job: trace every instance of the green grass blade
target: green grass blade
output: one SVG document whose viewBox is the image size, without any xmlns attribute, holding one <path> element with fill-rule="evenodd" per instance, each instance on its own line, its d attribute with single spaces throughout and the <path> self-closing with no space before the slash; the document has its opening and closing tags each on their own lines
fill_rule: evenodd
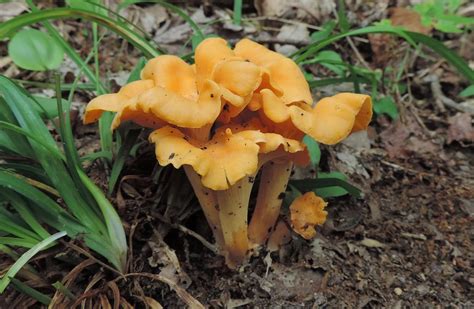
<svg viewBox="0 0 474 309">
<path fill-rule="evenodd" d="M 13 237 L 6 237 L 2 236 L 1 238 L 0 236 L 0 244 L 5 245 L 16 247 L 30 248 L 34 247 L 37 243 L 38 241 L 30 239 L 25 239 Z M 1 285 L 1 280 L 0 282 L 0 287 Z"/>
<path fill-rule="evenodd" d="M 114 248 L 116 253 L 120 260 L 120 264 L 115 266 L 121 271 L 125 272 L 127 253 L 127 245 L 125 233 L 121 220 L 114 208 L 104 195 L 102 191 L 81 171 L 78 171 L 81 178 L 84 184 L 95 199 L 102 213 L 106 223 L 109 239 L 111 244 Z"/>
<path fill-rule="evenodd" d="M 0 231 L 3 231 L 11 235 L 28 240 L 33 241 L 31 242 L 36 242 L 42 240 L 36 234 L 25 228 L 14 223 L 6 217 L 4 215 L 0 214 L 0 220 L 2 223 L 0 226 Z"/>
<path fill-rule="evenodd" d="M 108 196 L 112 195 L 113 192 L 118 180 L 123 167 L 128 156 L 131 150 L 140 134 L 142 130 L 129 130 L 125 138 L 125 140 L 119 151 L 119 152 L 114 162 L 109 180 Z"/>
<path fill-rule="evenodd" d="M 76 298 L 76 296 L 65 286 L 59 281 L 56 281 L 52 286 L 61 293 L 67 297 L 71 300 L 75 300 Z"/>
<path fill-rule="evenodd" d="M 349 31 L 345 33 L 334 35 L 326 39 L 309 45 L 296 52 L 293 56 L 298 64 L 299 63 L 314 55 L 323 48 L 346 37 L 364 35 L 374 33 L 385 33 L 398 36 L 404 39 L 412 45 L 416 46 L 416 43 L 420 43 L 425 45 L 443 57 L 471 82 L 474 82 L 474 71 L 469 66 L 466 61 L 448 48 L 442 43 L 434 39 L 423 34 L 408 31 L 388 25 L 377 25 Z"/>
<path fill-rule="evenodd" d="M 347 37 L 354 36 L 364 35 L 374 33 L 387 33 L 397 35 L 403 38 L 411 44 L 416 45 L 412 38 L 401 29 L 396 28 L 389 25 L 379 25 L 375 26 L 370 26 L 359 29 L 349 31 L 344 33 L 336 34 L 325 39 L 311 44 L 302 48 L 291 56 L 295 57 L 295 61 L 299 63 L 315 54 L 325 47 L 331 44 Z"/>
<path fill-rule="evenodd" d="M 44 212 L 49 214 L 57 218 L 62 216 L 73 219 L 72 217 L 53 200 L 47 195 L 33 186 L 29 184 L 23 180 L 15 177 L 10 173 L 0 170 L 0 187 L 7 189 L 12 190 L 18 193 L 28 199 L 35 202 L 39 206 L 41 207 Z"/>
<path fill-rule="evenodd" d="M 11 131 L 25 136 L 29 138 L 35 142 L 46 150 L 52 155 L 59 159 L 64 160 L 64 156 L 59 152 L 57 148 L 53 147 L 49 144 L 47 144 L 37 136 L 33 134 L 22 128 L 7 122 L 1 121 L 0 122 L 0 128 L 2 129 Z"/>
<path fill-rule="evenodd" d="M 337 14 L 338 18 L 339 28 L 343 33 L 349 31 L 350 27 L 347 17 L 347 12 L 346 12 L 344 0 L 338 0 L 338 5 Z"/>
<path fill-rule="evenodd" d="M 31 229 L 38 235 L 43 239 L 49 237 L 50 235 L 43 227 L 34 216 L 32 211 L 29 207 L 25 200 L 18 194 L 17 194 L 12 191 L 8 190 L 4 190 L 0 194 L 6 197 L 10 202 L 13 208 L 17 211 L 20 216 Z"/>
<path fill-rule="evenodd" d="M 343 188 L 350 194 L 356 197 L 361 197 L 361 190 L 343 180 L 336 178 L 322 178 L 320 179 L 313 179 L 291 180 L 290 184 L 300 191 L 304 193 L 304 192 L 308 192 L 318 188 L 335 187 L 339 187 Z"/>
<path fill-rule="evenodd" d="M 31 258 L 32 258 L 39 252 L 50 246 L 52 244 L 58 239 L 63 237 L 67 235 L 67 233 L 63 231 L 56 233 L 45 239 L 37 244 L 29 250 L 22 255 L 9 269 L 0 281 L 0 294 L 4 292 L 5 289 L 8 285 L 10 281 L 10 278 L 14 277 L 23 266 L 25 266 Z"/>
<path fill-rule="evenodd" d="M 26 138 L 20 134 L 18 134 L 11 132 L 6 132 L 0 129 L 0 148 L 5 148 L 22 156 L 30 158 L 34 158 L 33 152 Z M 6 103 L 2 96 L 0 96 L 0 121 L 4 121 L 12 124 L 17 125 L 17 123 L 14 115 Z"/>
<path fill-rule="evenodd" d="M 83 225 L 98 233 L 106 233 L 106 229 L 101 220 L 92 207 L 85 201 L 66 168 L 63 161 L 52 155 L 51 151 L 47 151 L 31 138 L 30 143 L 35 153 L 35 156 L 47 174 L 54 186 L 61 195 L 70 210 L 79 220 Z M 56 143 L 50 134 L 48 129 L 36 111 L 30 108 L 33 100 L 28 93 L 4 76 L 0 76 L 0 90 L 21 127 L 41 140 L 42 144 L 49 145 L 53 148 L 57 148 Z"/>
<path fill-rule="evenodd" d="M 52 299 L 47 295 L 43 293 L 42 293 L 19 280 L 15 278 L 10 278 L 12 286 L 19 292 L 29 296 L 30 297 L 45 305 L 49 305 Z"/>
<path fill-rule="evenodd" d="M 49 9 L 18 16 L 5 22 L 0 25 L 0 40 L 7 37 L 19 29 L 26 26 L 52 19 L 82 18 L 88 20 L 98 23 L 119 35 L 143 52 L 146 57 L 151 58 L 159 55 L 160 54 L 157 49 L 135 32 L 107 17 L 100 14 L 89 11 L 69 8 L 57 8 L 53 9 Z"/>
<path fill-rule="evenodd" d="M 462 74 L 466 77 L 469 82 L 474 83 L 474 70 L 471 69 L 466 61 L 446 46 L 441 42 L 437 40 L 423 34 L 415 32 L 405 32 L 415 41 L 421 43 L 428 47 L 434 51 L 442 57 L 452 65 Z"/>
<path fill-rule="evenodd" d="M 242 13 L 242 0 L 234 0 L 233 13 L 233 18 L 234 24 L 239 26 L 241 25 Z"/>
<path fill-rule="evenodd" d="M 41 168 L 30 162 L 27 164 L 20 163 L 0 162 L 0 169 L 9 170 L 13 171 L 17 173 L 41 182 L 47 185 L 52 185 L 47 177 L 47 176 Z"/>
</svg>

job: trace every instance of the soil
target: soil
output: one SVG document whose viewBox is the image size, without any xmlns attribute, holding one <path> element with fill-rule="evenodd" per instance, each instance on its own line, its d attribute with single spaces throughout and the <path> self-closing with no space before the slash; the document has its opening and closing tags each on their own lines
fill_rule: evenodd
<svg viewBox="0 0 474 309">
<path fill-rule="evenodd" d="M 396 121 L 382 115 L 375 118 L 368 133 L 355 135 L 348 141 L 335 147 L 322 147 L 321 171 L 341 171 L 348 175 L 350 182 L 362 189 L 363 198 L 346 196 L 328 199 L 328 220 L 312 241 L 306 241 L 294 234 L 290 243 L 273 253 L 261 252 L 239 271 L 228 270 L 222 259 L 177 225 L 183 225 L 211 242 L 211 233 L 182 171 L 158 167 L 151 146 L 144 143 L 135 156 L 127 160 L 118 188 L 112 199 L 124 221 L 131 244 L 129 273 L 157 274 L 171 278 L 201 303 L 212 308 L 378 308 L 382 307 L 399 308 L 474 308 L 474 228 L 474 142 L 472 130 L 472 114 L 436 104 L 438 99 L 427 81 L 422 79 L 423 71 L 436 72 L 443 95 L 457 102 L 463 100 L 456 95 L 468 85 L 453 68 L 427 50 L 425 59 L 409 54 L 413 61 L 401 78 L 412 89 L 405 98 L 389 91 L 388 85 L 381 85 L 381 92 L 394 95 L 400 114 Z M 82 300 L 103 304 L 103 294 L 113 303 L 123 301 L 140 308 L 153 307 L 153 299 L 166 308 L 181 308 L 185 306 L 182 297 L 167 284 L 153 278 L 139 275 L 122 279 L 102 264 L 86 259 L 65 242 L 63 247 L 36 258 L 35 266 L 49 282 L 60 281 L 80 263 L 86 261 L 76 272 L 71 290 Z M 130 71 L 138 60 L 139 53 L 110 35 L 103 38 L 108 47 L 100 52 L 102 74 L 119 84 L 122 72 Z M 397 46 L 389 58 L 369 43 L 375 39 L 355 42 L 359 53 L 372 69 L 400 65 L 409 47 L 397 40 L 378 37 Z M 100 149 L 96 126 L 82 126 L 79 115 L 74 124 L 77 146 L 82 154 Z M 433 30 L 431 35 L 442 40 L 473 64 L 474 55 L 459 42 L 472 39 L 472 33 L 448 35 Z M 0 307 L 24 306 L 35 303 L 10 288 L 0 299 Z M 99 160 L 87 167 L 88 174 L 106 191 L 109 172 Z M 82 38 L 76 38 L 78 21 L 60 22 L 85 58 L 88 51 Z M 260 32 L 271 38 L 278 34 L 286 23 L 262 20 Z M 362 26 L 366 8 L 355 5 L 347 8 L 353 27 Z M 333 46 L 350 63 L 360 63 L 346 40 Z M 244 36 L 243 31 L 216 26 L 211 31 L 231 40 Z M 42 81 L 47 77 L 43 74 L 28 74 L 13 68 L 9 73 L 16 78 Z M 93 93 L 82 91 L 76 95 L 75 104 L 80 114 Z M 183 37 L 162 46 L 171 52 L 178 51 L 189 36 L 188 32 Z M 183 22 L 173 16 L 166 33 L 179 32 Z M 317 24 L 334 17 L 331 13 L 311 21 L 296 16 L 302 24 Z M 326 68 L 312 65 L 306 69 L 324 76 L 329 74 Z M 244 17 L 255 17 L 256 11 L 245 1 Z M 324 88 L 314 92 L 315 97 L 333 92 L 335 88 Z M 199 9 L 194 3 L 181 8 L 192 13 Z M 274 48 L 276 44 L 261 34 L 260 39 Z M 387 15 L 375 7 L 370 7 L 372 14 Z M 74 74 L 74 68 L 64 68 L 64 74 Z M 64 299 L 65 308 L 72 304 Z M 146 131 L 139 138 L 146 140 Z M 226 12 L 214 6 L 216 12 Z M 72 243 L 80 246 L 80 240 Z"/>
</svg>

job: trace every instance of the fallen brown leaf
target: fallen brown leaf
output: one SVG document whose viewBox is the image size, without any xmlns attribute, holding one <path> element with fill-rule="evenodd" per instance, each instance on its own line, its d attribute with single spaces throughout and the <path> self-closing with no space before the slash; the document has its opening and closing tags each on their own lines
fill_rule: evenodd
<svg viewBox="0 0 474 309">
<path fill-rule="evenodd" d="M 431 31 L 431 27 L 427 27 L 422 24 L 421 20 L 421 16 L 415 11 L 402 7 L 395 7 L 390 10 L 390 19 L 393 26 L 400 26 L 407 30 L 415 32 L 422 33 L 428 35 Z"/>
<path fill-rule="evenodd" d="M 468 113 L 458 113 L 449 119 L 450 126 L 449 126 L 447 134 L 447 140 L 448 144 L 452 143 L 453 141 L 457 141 L 474 142 L 474 129 L 472 125 L 472 116 Z"/>
</svg>

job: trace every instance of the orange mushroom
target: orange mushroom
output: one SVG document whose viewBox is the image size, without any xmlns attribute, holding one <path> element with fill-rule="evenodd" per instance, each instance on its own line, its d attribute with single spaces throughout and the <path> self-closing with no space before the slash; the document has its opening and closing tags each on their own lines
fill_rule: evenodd
<svg viewBox="0 0 474 309">
<path fill-rule="evenodd" d="M 315 225 L 322 225 L 326 221 L 327 213 L 324 209 L 327 204 L 322 198 L 316 196 L 314 192 L 308 192 L 303 195 L 296 198 L 290 206 L 291 223 L 293 230 L 304 238 L 309 239 L 313 238 L 316 234 Z"/>
<path fill-rule="evenodd" d="M 178 57 L 167 55 L 159 56 L 149 61 L 141 72 L 141 80 L 125 85 L 118 93 L 99 96 L 88 104 L 84 119 L 85 123 L 95 122 L 104 111 L 116 112 L 112 130 L 127 120 L 154 130 L 148 139 L 155 144 L 156 157 L 160 165 L 172 165 L 176 168 L 184 168 L 228 266 L 234 269 L 248 259 L 249 249 L 259 247 L 270 241 L 269 245 L 288 239 L 288 231 L 282 223 L 276 225 L 293 164 L 304 165 L 308 163 L 308 154 L 302 141 L 306 133 L 322 143 L 335 144 L 353 132 L 367 128 L 373 112 L 370 97 L 358 94 L 340 94 L 320 100 L 314 107 L 309 85 L 297 64 L 290 59 L 247 39 L 239 41 L 233 51 L 222 38 L 208 38 L 199 44 L 195 52 L 195 63 L 191 66 Z M 290 208 L 292 225 L 296 232 L 306 238 L 314 236 L 314 225 L 321 224 L 325 220 L 324 201 L 313 194 L 308 193 L 296 199 Z M 260 181 L 255 210 L 247 224 L 250 194 L 256 177 L 260 171 Z"/>
<path fill-rule="evenodd" d="M 229 128 L 222 128 L 217 131 L 212 139 L 208 141 L 201 141 L 188 136 L 177 128 L 167 126 L 154 131 L 150 136 L 150 141 L 155 143 L 156 156 L 161 166 L 171 164 L 176 168 L 184 166 L 191 182 L 197 193 L 203 209 L 210 224 L 218 234 L 223 236 L 224 250 L 227 263 L 230 267 L 235 267 L 241 264 L 247 256 L 247 252 L 250 246 L 248 240 L 248 226 L 247 222 L 249 198 L 256 174 L 262 165 L 269 161 L 291 155 L 306 150 L 300 142 L 284 138 L 277 134 L 271 133 L 263 133 L 258 130 L 245 130 L 245 126 L 233 126 L 234 132 Z M 199 186 L 198 181 L 205 187 L 213 191 L 212 195 L 205 191 Z M 199 177 L 195 177 L 196 173 Z"/>
</svg>

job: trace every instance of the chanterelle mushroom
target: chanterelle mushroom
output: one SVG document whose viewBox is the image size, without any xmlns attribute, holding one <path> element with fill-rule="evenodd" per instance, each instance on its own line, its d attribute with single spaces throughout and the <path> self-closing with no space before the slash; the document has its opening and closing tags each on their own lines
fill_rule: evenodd
<svg viewBox="0 0 474 309">
<path fill-rule="evenodd" d="M 126 121 L 132 121 L 140 125 L 154 129 L 149 138 L 155 145 L 156 156 L 160 165 L 172 165 L 176 168 L 184 168 L 213 232 L 217 244 L 229 267 L 238 267 L 248 258 L 250 249 L 264 246 L 271 234 L 274 242 L 288 234 L 281 222 L 277 233 L 273 233 L 278 218 L 293 164 L 307 165 L 308 155 L 302 140 L 306 133 L 321 143 L 332 144 L 339 142 L 352 132 L 366 129 L 372 115 L 372 102 L 367 95 L 345 93 L 322 99 L 314 106 L 309 86 L 297 64 L 290 59 L 248 39 L 240 40 L 233 50 L 222 38 L 208 38 L 199 44 L 195 52 L 195 63 L 191 65 L 177 57 L 168 55 L 160 56 L 150 60 L 141 72 L 141 80 L 125 85 L 118 93 L 99 96 L 87 105 L 84 123 L 95 122 L 104 111 L 117 112 L 111 129 Z M 324 202 L 313 194 L 307 193 L 296 200 L 290 208 L 292 225 L 296 232 L 306 238 L 314 234 L 314 225 L 323 223 L 325 217 Z M 260 181 L 255 210 L 248 225 L 250 192 L 260 171 Z"/>
</svg>

